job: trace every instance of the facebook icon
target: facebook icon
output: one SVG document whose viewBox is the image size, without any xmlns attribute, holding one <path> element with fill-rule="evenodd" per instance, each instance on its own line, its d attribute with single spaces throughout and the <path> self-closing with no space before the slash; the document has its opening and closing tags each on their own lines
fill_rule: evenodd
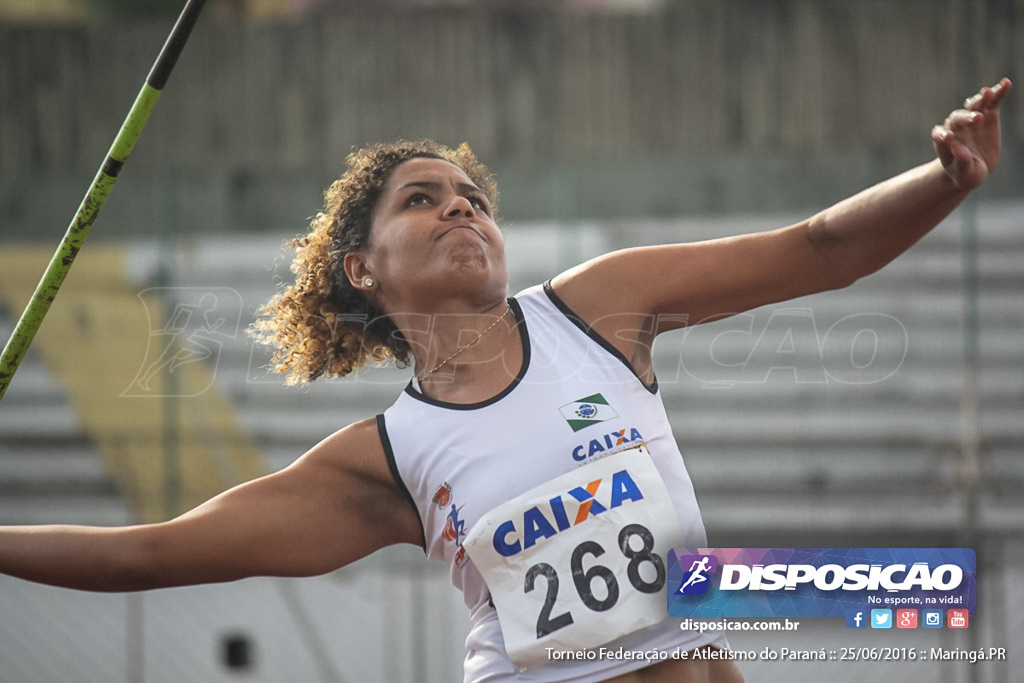
<svg viewBox="0 0 1024 683">
<path fill-rule="evenodd" d="M 846 627 L 860 629 L 867 628 L 867 620 L 865 610 L 849 609 L 846 612 Z"/>
</svg>

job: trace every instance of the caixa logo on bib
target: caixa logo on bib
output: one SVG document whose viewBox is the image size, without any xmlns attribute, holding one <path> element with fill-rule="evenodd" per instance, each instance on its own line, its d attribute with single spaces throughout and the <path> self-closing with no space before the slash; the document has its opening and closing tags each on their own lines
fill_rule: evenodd
<svg viewBox="0 0 1024 683">
<path fill-rule="evenodd" d="M 849 608 L 960 608 L 973 613 L 976 601 L 976 558 L 973 550 L 964 548 L 752 548 L 697 549 L 672 549 L 668 554 L 668 612 L 676 617 L 845 617 Z"/>
<path fill-rule="evenodd" d="M 585 487 L 577 486 L 563 494 L 551 498 L 547 505 L 531 507 L 525 510 L 521 519 L 509 519 L 498 525 L 493 536 L 493 549 L 505 558 L 515 555 L 545 539 L 550 538 L 609 510 L 617 508 L 628 502 L 644 500 L 644 494 L 627 469 L 622 469 L 611 476 L 591 481 Z"/>
</svg>

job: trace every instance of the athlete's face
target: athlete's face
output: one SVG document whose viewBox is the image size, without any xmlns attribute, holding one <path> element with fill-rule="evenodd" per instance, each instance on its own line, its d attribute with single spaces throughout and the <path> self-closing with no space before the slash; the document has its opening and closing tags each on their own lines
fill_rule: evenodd
<svg viewBox="0 0 1024 683">
<path fill-rule="evenodd" d="M 410 306 L 416 311 L 416 303 L 472 293 L 485 297 L 504 297 L 507 291 L 508 272 L 505 260 L 504 238 L 493 217 L 491 207 L 485 195 L 459 167 L 444 160 L 429 158 L 414 158 L 400 164 L 388 179 L 375 210 L 367 249 L 346 257 L 346 270 L 357 285 L 368 276 L 373 278 L 375 290 L 371 293 L 386 312 L 394 312 L 396 306 Z"/>
</svg>

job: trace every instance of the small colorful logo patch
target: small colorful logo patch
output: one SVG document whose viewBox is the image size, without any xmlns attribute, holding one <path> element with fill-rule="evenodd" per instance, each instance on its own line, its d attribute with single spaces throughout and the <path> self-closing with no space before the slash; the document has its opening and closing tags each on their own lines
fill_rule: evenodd
<svg viewBox="0 0 1024 683">
<path fill-rule="evenodd" d="M 446 481 L 434 492 L 431 502 L 441 509 L 445 509 L 450 504 L 452 497 L 452 488 Z"/>
<path fill-rule="evenodd" d="M 591 425 L 617 418 L 617 414 L 602 394 L 598 393 L 561 406 L 560 413 L 575 433 Z"/>
<path fill-rule="evenodd" d="M 460 512 L 463 506 L 457 506 L 453 503 L 450 508 L 442 534 L 443 539 L 452 543 L 457 548 L 455 558 L 456 565 L 461 567 L 468 559 L 467 553 L 463 545 L 463 540 L 467 534 L 465 522 L 460 516 Z"/>
<path fill-rule="evenodd" d="M 453 491 L 451 485 L 446 481 L 435 490 L 431 502 L 440 509 L 448 510 L 441 536 L 445 541 L 452 543 L 456 550 L 454 561 L 459 567 L 463 566 L 468 559 L 468 555 L 462 543 L 466 535 L 466 524 L 460 513 L 463 506 L 458 506 L 452 502 L 453 498 Z"/>
</svg>

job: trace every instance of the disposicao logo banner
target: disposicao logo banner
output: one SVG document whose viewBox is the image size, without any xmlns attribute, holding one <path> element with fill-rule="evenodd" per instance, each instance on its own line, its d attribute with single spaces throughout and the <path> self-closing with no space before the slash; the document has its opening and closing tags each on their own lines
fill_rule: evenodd
<svg viewBox="0 0 1024 683">
<path fill-rule="evenodd" d="M 906 608 L 965 609 L 973 616 L 976 605 L 976 554 L 970 548 L 677 548 L 669 551 L 667 558 L 667 604 L 669 615 L 677 617 L 844 617 L 850 609 Z"/>
</svg>

